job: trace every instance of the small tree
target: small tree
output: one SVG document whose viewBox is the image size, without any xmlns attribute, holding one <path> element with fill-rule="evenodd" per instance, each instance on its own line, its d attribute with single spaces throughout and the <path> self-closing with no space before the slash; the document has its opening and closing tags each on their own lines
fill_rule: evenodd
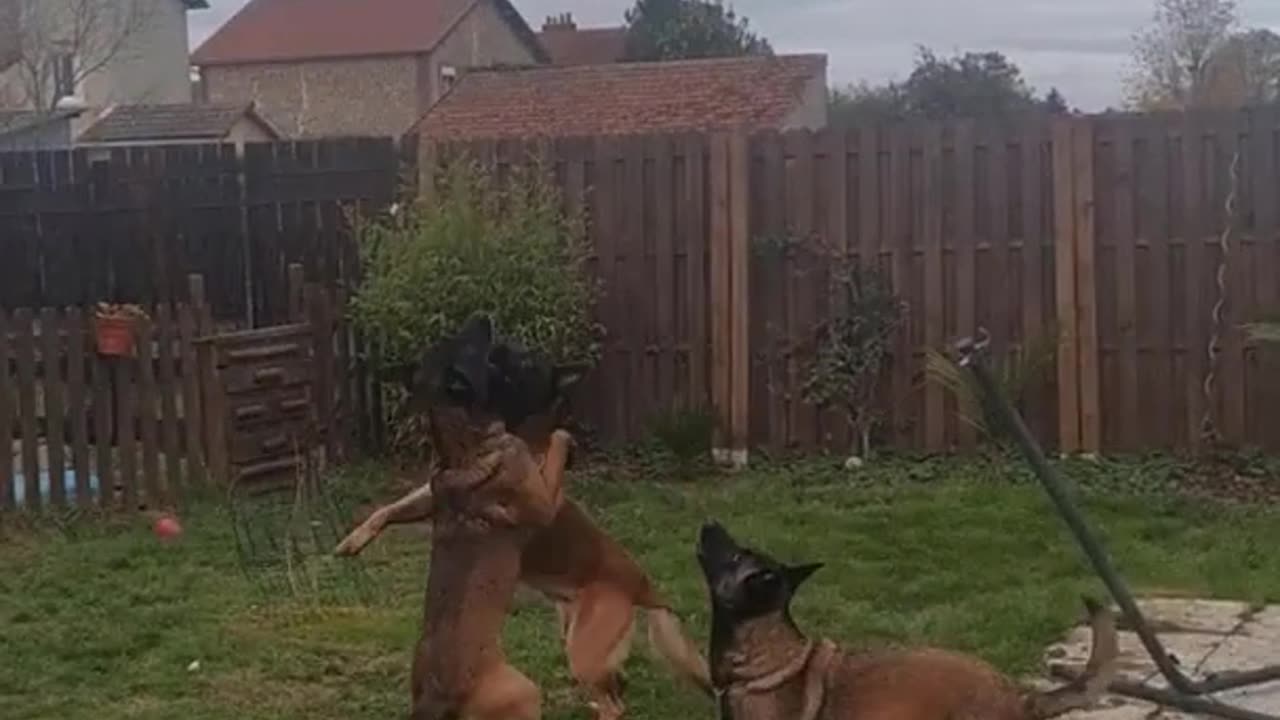
<svg viewBox="0 0 1280 720">
<path fill-rule="evenodd" d="M 626 59 L 634 61 L 654 61 L 772 54 L 769 42 L 750 31 L 748 19 L 738 16 L 732 8 L 726 8 L 720 0 L 637 0 L 635 6 L 626 12 Z"/>
<path fill-rule="evenodd" d="M 563 213 L 559 192 L 538 165 L 515 168 L 503 184 L 473 161 L 458 159 L 444 165 L 433 192 L 415 200 L 391 215 L 358 227 L 364 278 L 350 309 L 354 322 L 367 334 L 382 341 L 381 368 L 384 377 L 400 379 L 420 359 L 424 351 L 479 310 L 490 313 L 502 333 L 546 354 L 555 362 L 591 363 L 597 358 L 600 329 L 593 318 L 599 287 L 583 269 L 588 249 L 581 217 Z"/>
<path fill-rule="evenodd" d="M 818 327 L 814 360 L 809 365 L 802 389 L 805 401 L 837 409 L 845 416 L 857 439 L 863 458 L 870 456 L 871 434 L 880 419 L 876 409 L 876 389 L 887 361 L 890 357 L 893 338 L 901 325 L 904 306 L 878 274 L 843 260 L 834 262 L 831 270 L 832 314 Z"/>
<path fill-rule="evenodd" d="M 132 41 L 153 22 L 158 0 L 10 0 L 16 9 L 11 11 L 17 17 L 16 28 L 0 28 L 16 34 L 13 40 L 18 91 L 23 97 L 2 99 L 7 103 L 49 113 L 64 96 L 75 94 L 82 83 L 114 62 L 125 59 L 132 50 Z"/>
<path fill-rule="evenodd" d="M 905 81 L 877 86 L 861 84 L 834 91 L 829 98 L 830 124 L 837 126 L 869 122 L 894 122 L 906 119 L 943 120 L 958 118 L 992 117 L 1037 110 L 1057 114 L 1068 113 L 1067 101 L 1055 87 L 1040 100 L 1026 82 L 1018 66 L 1000 52 L 967 52 L 944 57 L 925 47 L 919 47 L 912 72 Z"/>
<path fill-rule="evenodd" d="M 1184 109 L 1205 105 L 1209 97 L 1210 69 L 1215 55 L 1227 45 L 1237 25 L 1236 0 L 1156 0 L 1152 22 L 1134 37 L 1133 69 L 1127 80 L 1130 103 L 1142 110 L 1165 109 Z"/>
</svg>

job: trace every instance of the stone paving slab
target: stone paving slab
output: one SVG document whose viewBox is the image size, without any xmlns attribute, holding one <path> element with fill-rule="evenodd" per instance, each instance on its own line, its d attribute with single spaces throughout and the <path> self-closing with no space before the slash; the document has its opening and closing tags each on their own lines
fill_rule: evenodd
<svg viewBox="0 0 1280 720">
<path fill-rule="evenodd" d="M 1153 598 L 1139 601 L 1139 606 L 1169 652 L 1175 657 L 1186 674 L 1197 679 L 1225 670 L 1249 670 L 1280 662 L 1280 607 L 1252 608 L 1243 603 L 1194 599 Z M 1141 718 L 1168 718 L 1174 720 L 1196 716 L 1135 699 L 1113 695 L 1104 699 L 1098 707 L 1063 716 L 1080 720 L 1137 720 Z M 1137 636 L 1126 629 L 1120 633 L 1120 674 L 1127 680 L 1158 688 L 1167 687 Z M 1280 681 L 1220 693 L 1214 697 L 1219 701 L 1280 716 Z M 1045 653 L 1046 666 L 1062 665 L 1078 668 L 1083 666 L 1089 651 L 1089 630 L 1086 625 L 1073 629 L 1064 640 L 1051 646 Z M 1041 679 L 1034 684 L 1042 687 L 1053 686 L 1056 681 Z"/>
</svg>

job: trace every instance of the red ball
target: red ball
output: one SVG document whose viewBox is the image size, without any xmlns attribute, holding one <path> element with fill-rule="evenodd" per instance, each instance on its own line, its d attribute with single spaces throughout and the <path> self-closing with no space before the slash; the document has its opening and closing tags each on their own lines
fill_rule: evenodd
<svg viewBox="0 0 1280 720">
<path fill-rule="evenodd" d="M 153 530 L 156 536 L 160 539 L 166 541 L 174 539 L 178 537 L 182 534 L 183 530 L 181 525 L 175 517 L 166 515 L 159 518 L 154 523 Z"/>
</svg>

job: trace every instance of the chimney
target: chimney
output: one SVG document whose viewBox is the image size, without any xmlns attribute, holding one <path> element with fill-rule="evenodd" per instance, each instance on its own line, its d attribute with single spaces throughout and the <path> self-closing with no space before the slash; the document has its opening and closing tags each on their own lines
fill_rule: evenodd
<svg viewBox="0 0 1280 720">
<path fill-rule="evenodd" d="M 569 32 L 576 31 L 577 27 L 571 13 L 566 12 L 556 16 L 548 16 L 545 21 L 542 30 L 544 32 Z"/>
</svg>

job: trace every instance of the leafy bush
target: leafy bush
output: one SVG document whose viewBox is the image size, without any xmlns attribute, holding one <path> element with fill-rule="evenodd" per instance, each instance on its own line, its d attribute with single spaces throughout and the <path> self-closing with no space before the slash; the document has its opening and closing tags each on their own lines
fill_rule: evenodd
<svg viewBox="0 0 1280 720">
<path fill-rule="evenodd" d="M 692 463 L 710 456 L 716 422 L 715 414 L 706 408 L 696 409 L 671 409 L 652 419 L 650 423 L 650 431 L 652 439 L 657 446 L 681 463 Z"/>
<path fill-rule="evenodd" d="M 422 352 L 476 311 L 490 312 L 501 332 L 549 355 L 556 362 L 592 363 L 597 359 L 600 329 L 593 319 L 599 286 L 582 268 L 589 249 L 580 217 L 563 212 L 559 192 L 541 166 L 515 167 L 503 183 L 474 161 L 457 159 L 444 165 L 432 191 L 394 213 L 358 227 L 364 278 L 350 308 L 355 324 L 382 343 L 381 371 L 400 372 L 420 358 Z"/>
<path fill-rule="evenodd" d="M 890 358 L 893 339 L 901 324 L 904 306 L 878 274 L 857 267 L 845 261 L 834 263 L 831 270 L 833 308 L 830 318 L 818 328 L 815 356 L 808 369 L 802 389 L 806 401 L 840 410 L 844 414 L 860 443 L 862 456 L 870 455 L 870 435 L 879 419 L 876 409 L 876 388 L 886 362 Z"/>
</svg>

